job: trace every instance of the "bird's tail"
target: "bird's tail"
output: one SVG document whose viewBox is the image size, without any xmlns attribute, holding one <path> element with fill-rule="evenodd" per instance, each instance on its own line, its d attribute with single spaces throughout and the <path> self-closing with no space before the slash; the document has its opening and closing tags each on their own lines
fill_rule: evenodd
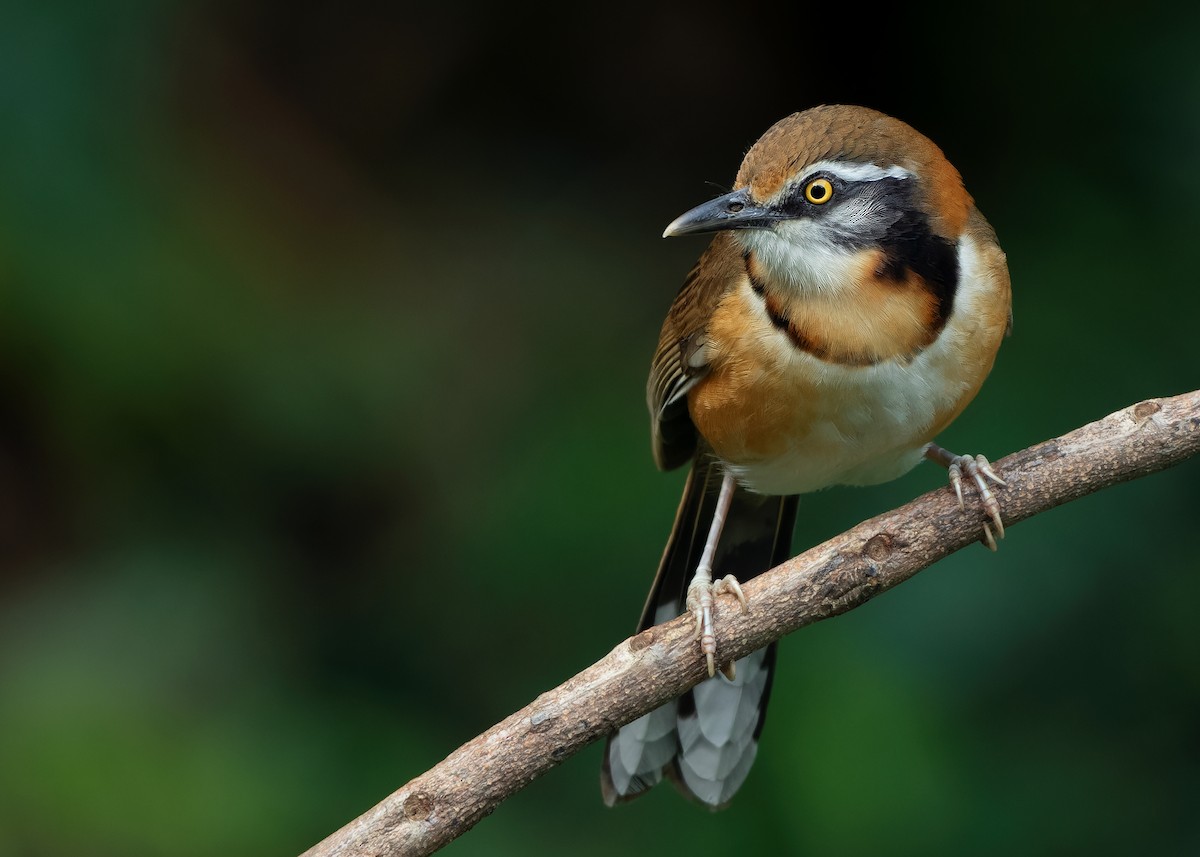
<svg viewBox="0 0 1200 857">
<path fill-rule="evenodd" d="M 732 681 L 719 674 L 705 681 L 677 699 L 637 719 L 609 737 L 605 750 L 601 779 L 603 798 L 609 806 L 637 797 L 667 775 L 683 794 L 713 809 L 724 807 L 742 784 L 755 757 L 773 677 L 777 646 L 773 644 L 736 662 L 736 677 Z M 638 632 L 684 613 L 687 587 L 701 556 L 712 519 L 723 474 L 718 463 L 702 451 L 693 462 L 673 528 L 638 627 Z M 732 574 L 742 583 L 789 558 L 798 497 L 764 497 L 737 487 L 715 557 L 713 579 Z"/>
</svg>

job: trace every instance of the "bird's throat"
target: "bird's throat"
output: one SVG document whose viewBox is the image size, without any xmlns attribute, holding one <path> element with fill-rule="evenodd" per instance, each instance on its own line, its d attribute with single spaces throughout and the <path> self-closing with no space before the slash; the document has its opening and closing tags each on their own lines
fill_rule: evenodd
<svg viewBox="0 0 1200 857">
<path fill-rule="evenodd" d="M 795 348 L 825 362 L 864 367 L 888 360 L 910 360 L 935 340 L 945 321 L 940 300 L 927 280 L 907 266 L 894 264 L 882 247 L 847 252 L 840 281 L 820 288 L 797 288 L 793 278 L 782 279 L 751 250 L 744 253 L 747 282 L 774 328 L 786 336 Z"/>
</svg>

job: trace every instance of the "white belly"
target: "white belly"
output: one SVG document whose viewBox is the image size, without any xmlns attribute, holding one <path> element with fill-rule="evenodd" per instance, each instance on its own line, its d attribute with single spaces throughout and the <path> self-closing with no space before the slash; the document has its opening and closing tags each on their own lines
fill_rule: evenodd
<svg viewBox="0 0 1200 857">
<path fill-rule="evenodd" d="M 809 421 L 804 434 L 794 436 L 784 453 L 762 460 L 725 464 L 743 486 L 760 493 L 780 494 L 806 493 L 836 484 L 866 485 L 887 481 L 903 475 L 920 462 L 926 437 L 938 413 L 950 409 L 964 390 L 945 379 L 932 379 L 916 361 L 908 367 L 889 362 L 872 367 L 852 368 L 829 366 L 820 367 L 830 378 L 815 419 Z"/>
</svg>

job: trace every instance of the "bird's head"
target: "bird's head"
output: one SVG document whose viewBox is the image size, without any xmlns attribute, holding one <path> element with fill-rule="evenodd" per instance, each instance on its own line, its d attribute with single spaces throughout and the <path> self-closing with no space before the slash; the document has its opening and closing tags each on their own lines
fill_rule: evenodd
<svg viewBox="0 0 1200 857">
<path fill-rule="evenodd" d="M 829 292 L 857 279 L 867 258 L 880 270 L 903 265 L 909 256 L 925 254 L 929 241 L 950 248 L 964 230 L 972 203 L 959 174 L 935 144 L 903 122 L 868 108 L 833 105 L 817 107 L 785 118 L 768 130 L 745 155 L 733 191 L 684 213 L 667 227 L 664 237 L 738 229 L 735 238 L 773 280 L 799 291 Z"/>
</svg>

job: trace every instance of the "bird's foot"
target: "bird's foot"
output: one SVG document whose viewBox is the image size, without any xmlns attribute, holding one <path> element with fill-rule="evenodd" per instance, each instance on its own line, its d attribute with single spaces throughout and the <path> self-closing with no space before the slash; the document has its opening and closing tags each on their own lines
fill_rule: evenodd
<svg viewBox="0 0 1200 857">
<path fill-rule="evenodd" d="M 711 575 L 699 568 L 687 590 L 686 607 L 696 620 L 696 638 L 700 640 L 702 653 L 706 656 L 709 677 L 715 676 L 716 667 L 716 639 L 714 629 L 713 610 L 716 597 L 723 594 L 730 594 L 736 597 L 744 613 L 748 608 L 747 600 L 737 579 L 732 575 L 727 575 L 713 583 Z M 731 679 L 734 677 L 734 665 L 731 661 L 721 667 L 721 672 Z"/>
<path fill-rule="evenodd" d="M 956 455 L 934 444 L 930 444 L 925 451 L 925 456 L 947 468 L 950 482 L 956 494 L 960 509 L 966 509 L 962 485 L 964 476 L 974 483 L 984 509 L 990 521 L 983 524 L 983 542 L 992 552 L 997 549 L 996 537 L 1004 538 L 1005 532 L 998 501 L 988 485 L 989 480 L 997 485 L 1007 487 L 1007 483 L 995 472 L 987 458 L 982 455 Z M 996 527 L 993 535 L 992 523 Z"/>
</svg>

